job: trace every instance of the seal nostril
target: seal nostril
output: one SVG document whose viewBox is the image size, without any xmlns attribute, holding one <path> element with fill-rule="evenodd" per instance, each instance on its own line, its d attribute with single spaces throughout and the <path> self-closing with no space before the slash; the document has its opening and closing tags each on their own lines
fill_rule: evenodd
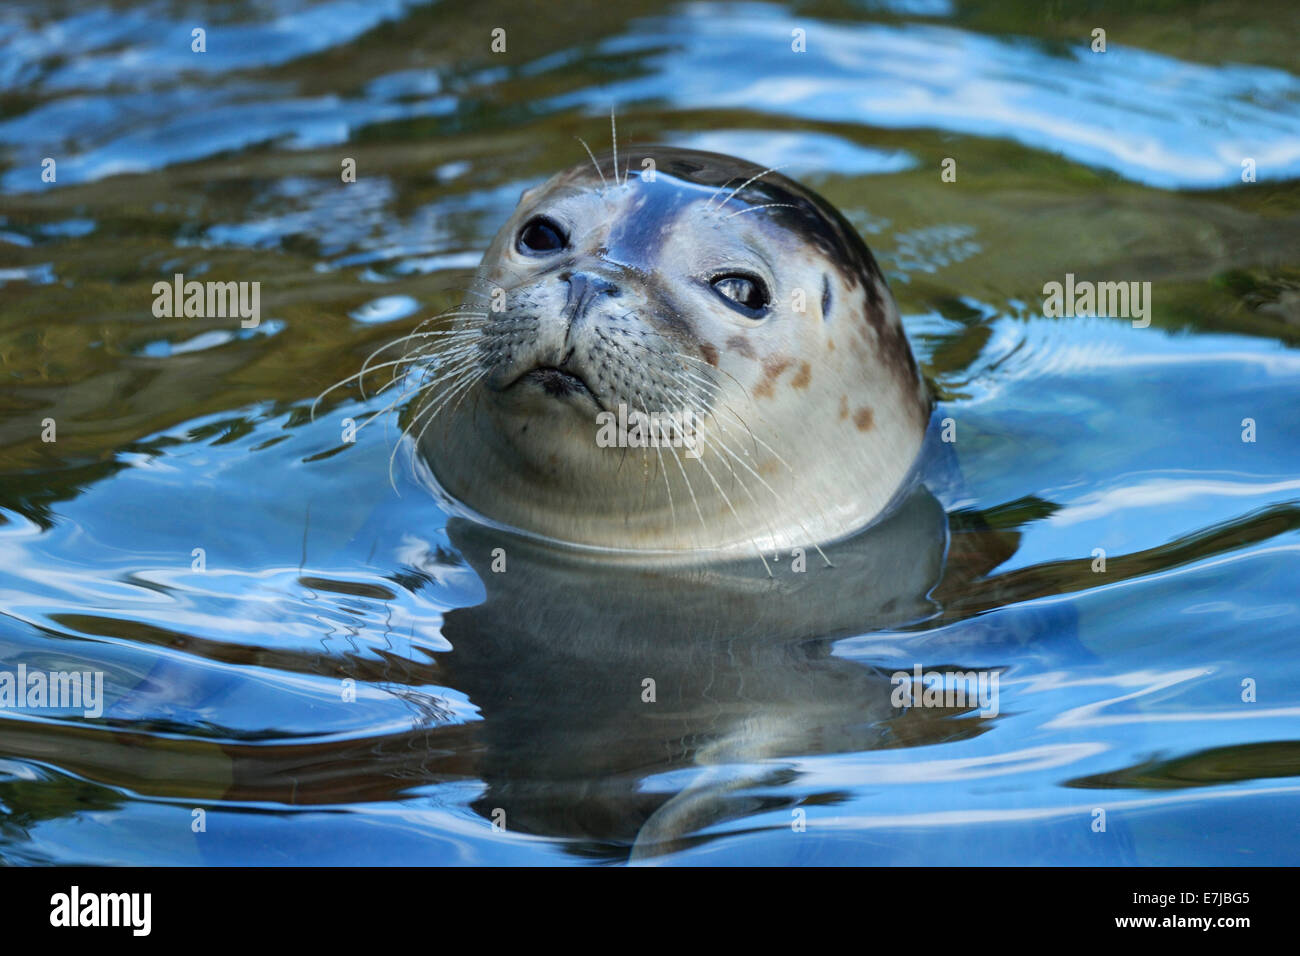
<svg viewBox="0 0 1300 956">
<path fill-rule="evenodd" d="M 598 276 L 589 278 L 589 282 L 593 291 L 593 295 L 598 295 L 605 294 L 615 296 L 620 292 L 619 286 L 614 282 Z"/>
<path fill-rule="evenodd" d="M 620 290 L 617 284 L 601 276 L 585 273 L 576 272 L 563 274 L 559 278 L 567 282 L 569 287 L 565 310 L 566 315 L 572 318 L 579 316 L 587 309 L 592 301 L 602 295 L 618 296 Z"/>
<path fill-rule="evenodd" d="M 569 298 L 581 300 L 584 296 L 587 288 L 588 280 L 585 274 L 578 273 L 568 275 L 562 278 L 569 283 Z"/>
</svg>

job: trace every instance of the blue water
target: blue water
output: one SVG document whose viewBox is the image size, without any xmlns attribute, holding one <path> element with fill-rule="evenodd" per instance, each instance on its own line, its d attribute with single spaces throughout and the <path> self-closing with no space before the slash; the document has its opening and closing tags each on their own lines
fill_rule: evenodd
<svg viewBox="0 0 1300 956">
<path fill-rule="evenodd" d="M 621 5 L 539 17 L 527 4 L 494 8 L 490 23 L 468 3 L 105 4 L 19 1 L 0 10 L 0 671 L 102 671 L 105 713 L 0 706 L 0 860 L 13 863 L 595 864 L 626 861 L 641 824 L 673 795 L 704 789 L 711 807 L 660 860 L 684 864 L 1293 864 L 1300 855 L 1300 666 L 1296 653 L 1300 569 L 1300 71 L 1289 4 L 1244 4 L 1210 20 L 1195 4 L 1121 4 L 1092 19 L 1048 17 L 1033 4 L 894 3 Z M 494 583 L 483 572 L 483 531 L 456 525 L 421 485 L 384 394 L 335 391 L 312 420 L 311 401 L 382 345 L 449 305 L 523 188 L 584 157 L 575 135 L 603 145 L 614 105 L 622 143 L 672 143 L 781 165 L 842 208 L 882 262 L 942 419 L 953 419 L 959 476 L 938 496 L 979 571 L 929 595 L 924 614 L 887 624 L 809 605 L 806 620 L 846 619 L 818 634 L 793 627 L 742 640 L 742 613 L 683 590 L 684 626 L 670 632 L 614 621 L 616 598 L 669 614 L 618 573 L 575 584 L 544 551 L 524 559 L 534 585 Z M 999 673 L 998 716 L 891 714 L 887 675 L 919 665 Z M 151 285 L 174 275 L 262 283 L 262 322 L 154 317 Z M 1101 281 L 1150 281 L 1152 322 L 1044 316 L 1042 286 L 1069 273 Z M 707 697 L 665 689 L 657 724 L 631 723 L 620 702 L 644 673 L 715 676 Z M 776 731 L 764 752 L 702 759 L 730 729 L 724 714 Z M 354 444 L 341 440 L 341 421 L 373 416 Z M 508 29 L 507 53 L 489 51 L 494 25 Z M 357 182 L 339 182 L 342 158 L 357 159 Z M 1109 33 L 1104 55 L 1088 48 L 1095 25 Z M 193 27 L 207 28 L 207 53 L 190 51 Z M 939 178 L 944 158 L 956 159 L 957 182 Z"/>
</svg>

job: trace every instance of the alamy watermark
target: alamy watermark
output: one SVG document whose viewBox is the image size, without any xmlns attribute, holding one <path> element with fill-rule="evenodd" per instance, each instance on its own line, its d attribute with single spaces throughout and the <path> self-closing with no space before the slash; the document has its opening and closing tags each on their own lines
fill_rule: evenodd
<svg viewBox="0 0 1300 956">
<path fill-rule="evenodd" d="M 160 318 L 186 317 L 203 318 L 240 317 L 242 328 L 256 328 L 260 322 L 260 281 L 186 281 L 182 273 L 175 273 L 172 283 L 164 280 L 155 283 L 151 290 L 155 296 L 152 309 L 154 316 Z"/>
<path fill-rule="evenodd" d="M 68 893 L 56 893 L 50 898 L 51 910 L 49 920 L 51 926 L 63 928 L 92 927 L 118 927 L 129 928 L 134 936 L 148 936 L 151 931 L 151 914 L 152 894 L 148 892 L 113 893 L 109 892 L 82 892 L 78 885 L 72 885 Z"/>
<path fill-rule="evenodd" d="M 915 707 L 936 708 L 980 708 L 979 717 L 994 718 L 999 714 L 999 673 L 995 671 L 926 671 L 917 663 L 912 672 L 898 671 L 891 675 L 891 682 L 894 686 L 891 696 L 891 704 L 898 709 Z"/>
<path fill-rule="evenodd" d="M 620 402 L 617 413 L 605 410 L 596 415 L 597 430 L 596 445 L 603 448 L 684 448 L 686 457 L 699 459 L 701 455 L 698 445 L 698 418 L 689 408 L 674 412 L 646 412 L 629 408 Z"/>
<path fill-rule="evenodd" d="M 32 710 L 36 709 L 81 710 L 85 718 L 97 718 L 102 715 L 104 702 L 103 695 L 104 673 L 100 671 L 54 671 L 30 670 L 21 662 L 15 671 L 0 671 L 0 709 Z"/>
<path fill-rule="evenodd" d="M 1091 316 L 1132 319 L 1133 328 L 1145 328 L 1150 325 L 1151 281 L 1107 282 L 1076 281 L 1073 273 L 1067 273 L 1064 283 L 1052 281 L 1045 283 L 1042 290 L 1044 296 L 1043 315 L 1050 318 Z"/>
</svg>

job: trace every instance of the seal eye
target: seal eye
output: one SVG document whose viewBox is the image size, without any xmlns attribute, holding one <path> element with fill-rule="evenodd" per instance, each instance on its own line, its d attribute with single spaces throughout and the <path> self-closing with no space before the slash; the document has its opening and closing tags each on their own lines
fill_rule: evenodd
<svg viewBox="0 0 1300 956">
<path fill-rule="evenodd" d="M 766 309 L 771 301 L 766 287 L 762 280 L 754 276 L 736 273 L 718 276 L 711 280 L 711 287 L 732 305 L 747 313 L 759 313 Z"/>
<path fill-rule="evenodd" d="M 521 252 L 536 255 L 557 251 L 563 248 L 567 241 L 559 226 L 551 220 L 538 216 L 528 221 L 521 230 L 518 240 L 518 247 Z"/>
</svg>

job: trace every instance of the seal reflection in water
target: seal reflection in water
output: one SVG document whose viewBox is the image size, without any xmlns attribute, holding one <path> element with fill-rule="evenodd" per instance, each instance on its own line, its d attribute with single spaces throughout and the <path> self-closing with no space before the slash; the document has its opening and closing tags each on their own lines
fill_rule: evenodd
<svg viewBox="0 0 1300 956">
<path fill-rule="evenodd" d="M 481 605 L 448 612 L 442 630 L 454 649 L 440 659 L 442 681 L 466 694 L 480 711 L 478 776 L 487 786 L 473 807 L 488 820 L 503 817 L 508 830 L 588 842 L 586 852 L 607 857 L 632 846 L 634 859 L 683 848 L 704 827 L 756 813 L 787 808 L 774 825 L 792 838 L 790 810 L 800 801 L 780 791 L 795 775 L 780 758 L 918 745 L 973 736 L 993 725 L 972 710 L 896 709 L 891 703 L 893 669 L 878 670 L 832 654 L 835 639 L 923 618 L 935 612 L 927 596 L 941 576 L 945 539 L 945 512 L 925 487 L 918 487 L 880 522 L 854 539 L 826 547 L 834 568 L 811 562 L 803 574 L 773 565 L 771 578 L 754 558 L 735 558 L 689 569 L 610 563 L 456 517 L 447 526 L 453 543 L 480 574 L 488 591 Z M 499 547 L 509 556 L 504 574 L 491 571 Z M 808 802 L 832 802 L 832 793 Z"/>
<path fill-rule="evenodd" d="M 707 825 L 783 802 L 752 794 L 789 776 L 777 757 L 890 747 L 981 732 L 979 719 L 953 720 L 953 712 L 891 708 L 889 676 L 831 654 L 835 638 L 929 617 L 947 543 L 947 517 L 915 469 L 931 407 L 893 301 L 874 259 L 850 225 L 824 200 L 785 177 L 729 157 L 684 150 L 654 149 L 655 176 L 623 178 L 603 159 L 564 172 L 524 195 L 485 255 L 470 295 L 449 326 L 411 336 L 424 387 L 404 420 L 437 486 L 463 513 L 448 524 L 453 542 L 486 582 L 485 602 L 446 614 L 447 680 L 481 708 L 481 777 L 489 787 L 475 808 L 490 817 L 504 810 L 507 829 L 634 846 L 638 857 L 670 850 Z M 641 448 L 626 421 L 636 412 L 672 421 Z M 691 767 L 686 784 L 650 777 Z M 608 422 L 616 420 L 617 442 L 598 440 Z"/>
</svg>

